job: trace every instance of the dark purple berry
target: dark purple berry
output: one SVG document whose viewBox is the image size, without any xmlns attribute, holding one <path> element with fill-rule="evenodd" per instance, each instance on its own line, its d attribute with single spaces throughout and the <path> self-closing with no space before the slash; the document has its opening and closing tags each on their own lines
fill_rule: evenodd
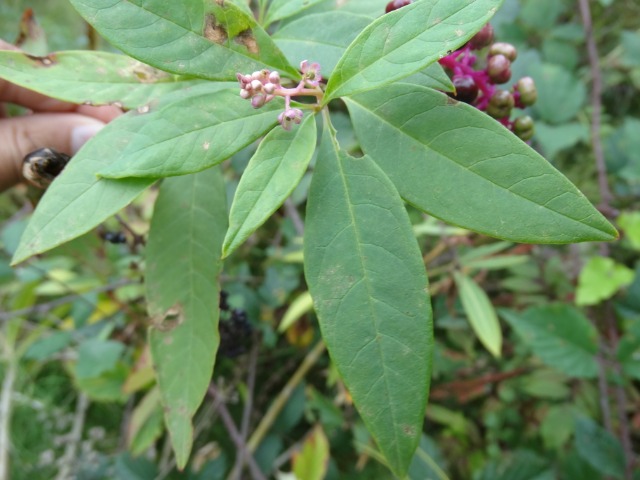
<svg viewBox="0 0 640 480">
<path fill-rule="evenodd" d="M 507 57 L 501 54 L 489 57 L 487 68 L 487 72 L 492 82 L 496 84 L 502 84 L 508 82 L 511 77 L 511 71 L 510 69 L 511 63 Z"/>
<path fill-rule="evenodd" d="M 479 50 L 491 44 L 493 40 L 494 36 L 494 29 L 490 24 L 486 24 L 475 36 L 471 38 L 468 43 L 471 48 L 475 50 Z"/>
<path fill-rule="evenodd" d="M 459 76 L 453 78 L 453 84 L 455 88 L 455 98 L 460 101 L 466 103 L 471 103 L 477 98 L 478 92 L 478 87 L 474 79 L 471 75 L 465 75 Z"/>
<path fill-rule="evenodd" d="M 391 0 L 387 5 L 384 13 L 388 13 L 395 10 L 408 5 L 412 3 L 412 0 Z"/>
<path fill-rule="evenodd" d="M 227 311 L 229 310 L 228 297 L 228 292 L 227 292 L 223 290 L 220 291 L 219 300 L 219 306 L 220 310 Z"/>
</svg>

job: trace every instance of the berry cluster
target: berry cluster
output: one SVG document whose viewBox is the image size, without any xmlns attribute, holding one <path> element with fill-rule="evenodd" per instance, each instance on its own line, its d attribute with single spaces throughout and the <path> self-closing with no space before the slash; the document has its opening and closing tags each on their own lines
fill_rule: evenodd
<svg viewBox="0 0 640 480">
<path fill-rule="evenodd" d="M 283 88 L 279 73 L 275 71 L 272 72 L 266 69 L 248 74 L 237 73 L 237 78 L 241 87 L 240 96 L 245 99 L 250 99 L 253 108 L 259 108 L 278 96 L 285 97 L 285 108 L 278 118 L 279 122 L 285 130 L 290 130 L 293 124 L 300 124 L 303 116 L 302 110 L 290 106 L 291 98 L 295 96 L 313 96 L 320 100 L 323 94 L 320 85 L 322 78 L 319 64 L 315 63 L 310 64 L 306 59 L 300 65 L 302 78 L 296 88 Z"/>
<path fill-rule="evenodd" d="M 475 106 L 499 121 L 524 141 L 531 139 L 534 133 L 533 119 L 526 114 L 511 121 L 511 113 L 514 108 L 522 109 L 534 104 L 537 98 L 537 91 L 533 78 L 527 77 L 520 78 L 510 90 L 497 87 L 511 80 L 511 64 L 517 57 L 517 50 L 512 44 L 500 42 L 493 43 L 494 34 L 492 26 L 488 24 L 464 46 L 439 60 L 440 64 L 451 72 L 455 93 L 451 95 L 458 100 Z M 488 48 L 487 59 L 482 69 L 475 69 L 478 58 L 472 51 L 478 51 Z"/>
<path fill-rule="evenodd" d="M 234 358 L 246 352 L 250 343 L 253 329 L 251 324 L 245 311 L 240 309 L 231 309 L 228 303 L 228 293 L 223 290 L 220 293 L 219 307 L 220 305 L 220 317 L 219 328 L 220 340 L 219 353 L 229 358 Z"/>
</svg>

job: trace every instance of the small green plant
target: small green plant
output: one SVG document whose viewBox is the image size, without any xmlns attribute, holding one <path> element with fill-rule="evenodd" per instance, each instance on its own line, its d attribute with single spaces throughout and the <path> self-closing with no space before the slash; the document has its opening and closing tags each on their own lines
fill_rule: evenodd
<svg viewBox="0 0 640 480">
<path fill-rule="evenodd" d="M 473 70 L 470 49 L 487 47 L 491 41 L 467 44 L 500 7 L 502 0 L 431 0 L 396 2 L 375 20 L 326 5 L 308 16 L 304 11 L 323 2 L 282 0 L 257 2 L 257 21 L 245 2 L 136 0 L 112 2 L 108 7 L 100 0 L 71 0 L 72 4 L 99 33 L 129 56 L 100 52 L 61 52 L 38 58 L 18 52 L 0 52 L 0 77 L 72 103 L 117 104 L 128 110 L 83 147 L 44 194 L 13 256 L 16 264 L 91 231 L 162 178 L 146 248 L 145 292 L 151 324 L 149 340 L 164 412 L 179 467 L 187 465 L 193 438 L 191 419 L 207 393 L 219 344 L 219 277 L 226 259 L 284 203 L 313 162 L 313 174 L 306 204 L 304 240 L 305 274 L 326 346 L 360 414 L 394 474 L 403 478 L 420 440 L 432 366 L 432 319 L 426 272 L 405 204 L 457 226 L 509 241 L 532 243 L 565 243 L 613 240 L 618 233 L 568 180 L 523 141 L 533 133 L 530 118 L 511 119 L 511 108 L 535 102 L 535 87 L 523 78 L 511 92 L 490 85 L 508 81 L 514 53 L 505 45 L 494 44 L 485 71 Z M 228 211 L 226 189 L 220 164 L 259 139 L 259 146 L 246 167 Z M 355 157 L 341 147 L 331 114 L 346 105 L 363 155 Z M 480 296 L 463 275 L 455 278 L 468 299 Z M 331 38 L 331 46 L 306 51 L 306 39 Z M 278 43 L 278 31 L 294 41 Z"/>
</svg>

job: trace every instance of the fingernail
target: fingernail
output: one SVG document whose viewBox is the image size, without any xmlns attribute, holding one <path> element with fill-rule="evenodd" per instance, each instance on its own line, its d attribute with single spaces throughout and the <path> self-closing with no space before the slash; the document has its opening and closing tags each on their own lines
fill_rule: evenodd
<svg viewBox="0 0 640 480">
<path fill-rule="evenodd" d="M 98 123 L 87 124 L 78 126 L 73 129 L 71 135 L 71 142 L 72 154 L 76 154 L 79 149 L 91 138 L 101 130 L 104 126 L 104 124 Z"/>
</svg>

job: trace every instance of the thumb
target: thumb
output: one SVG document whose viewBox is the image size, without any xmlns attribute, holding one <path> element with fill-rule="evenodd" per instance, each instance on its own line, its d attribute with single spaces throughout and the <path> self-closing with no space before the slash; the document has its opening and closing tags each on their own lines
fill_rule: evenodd
<svg viewBox="0 0 640 480">
<path fill-rule="evenodd" d="M 94 135 L 104 126 L 103 122 L 90 117 L 79 114 L 65 113 L 42 113 L 31 115 L 0 119 L 0 193 L 23 180 L 21 171 L 23 158 L 28 154 L 40 148 L 48 147 L 70 155 L 75 154 L 86 141 Z"/>
</svg>

